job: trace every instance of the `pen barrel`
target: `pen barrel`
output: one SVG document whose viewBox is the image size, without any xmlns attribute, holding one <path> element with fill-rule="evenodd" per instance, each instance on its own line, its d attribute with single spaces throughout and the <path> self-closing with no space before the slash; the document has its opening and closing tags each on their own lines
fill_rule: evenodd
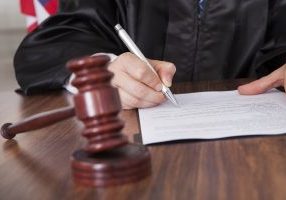
<svg viewBox="0 0 286 200">
<path fill-rule="evenodd" d="M 117 31 L 119 36 L 129 50 L 131 52 L 141 59 L 141 60 L 147 64 L 147 65 L 153 72 L 155 74 L 160 78 L 156 71 L 144 55 L 133 41 L 126 31 L 119 25 L 119 27 L 117 24 L 116 29 Z"/>
</svg>

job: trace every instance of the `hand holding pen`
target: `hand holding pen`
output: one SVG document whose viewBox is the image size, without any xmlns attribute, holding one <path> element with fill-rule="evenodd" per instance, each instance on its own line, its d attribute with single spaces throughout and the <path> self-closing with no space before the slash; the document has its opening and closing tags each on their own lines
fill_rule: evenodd
<svg viewBox="0 0 286 200">
<path fill-rule="evenodd" d="M 117 31 L 120 38 L 124 43 L 129 50 L 148 66 L 149 69 L 153 72 L 153 76 L 150 77 L 154 77 L 155 74 L 157 81 L 158 79 L 160 80 L 160 84 L 157 84 L 155 88 L 157 91 L 161 91 L 166 97 L 169 100 L 176 106 L 178 106 L 178 104 L 175 98 L 170 89 L 169 90 L 170 85 L 169 83 L 165 84 L 164 83 L 156 70 L 155 66 L 154 66 L 148 61 L 140 50 L 127 33 L 121 26 L 122 25 L 118 24 L 115 26 L 115 30 Z M 147 73 L 146 76 L 148 75 Z"/>
<path fill-rule="evenodd" d="M 161 92 L 161 85 L 160 81 L 148 67 L 148 66 L 135 55 L 131 53 L 127 52 L 122 54 L 117 57 L 118 58 L 109 64 L 109 70 L 114 73 L 114 77 L 112 80 L 113 85 L 118 88 L 123 108 L 124 109 L 143 108 L 156 106 L 164 102 L 166 99 Z M 174 64 L 162 61 L 149 60 L 155 68 L 161 78 L 166 85 L 170 86 L 172 81 L 173 76 L 175 72 Z"/>
<path fill-rule="evenodd" d="M 152 71 L 147 65 L 146 63 L 141 60 L 135 55 L 129 52 L 120 55 L 112 62 L 110 64 L 108 68 L 114 73 L 114 77 L 112 80 L 113 85 L 118 88 L 123 108 L 126 109 L 141 108 L 152 107 L 163 103 L 166 99 L 161 91 L 162 88 L 160 80 Z M 164 84 L 171 87 L 173 77 L 175 73 L 176 69 L 173 63 L 168 62 L 153 60 L 148 60 L 156 70 Z"/>
</svg>

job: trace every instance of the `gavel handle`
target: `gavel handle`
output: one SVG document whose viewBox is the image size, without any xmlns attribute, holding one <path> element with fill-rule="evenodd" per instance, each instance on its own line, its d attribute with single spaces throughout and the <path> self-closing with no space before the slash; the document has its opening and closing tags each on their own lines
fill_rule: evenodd
<svg viewBox="0 0 286 200">
<path fill-rule="evenodd" d="M 10 139 L 14 138 L 17 134 L 28 131 L 34 130 L 48 126 L 53 124 L 71 117 L 75 116 L 75 112 L 74 107 L 69 106 L 71 107 L 67 107 L 54 110 L 41 113 L 34 115 L 14 124 L 8 123 L 4 124 L 1 128 L 1 135 L 6 139 Z"/>
</svg>

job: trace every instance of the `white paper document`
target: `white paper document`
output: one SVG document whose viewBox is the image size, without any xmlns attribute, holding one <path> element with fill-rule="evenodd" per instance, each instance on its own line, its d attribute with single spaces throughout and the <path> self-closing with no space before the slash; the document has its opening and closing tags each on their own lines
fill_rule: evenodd
<svg viewBox="0 0 286 200">
<path fill-rule="evenodd" d="M 251 96 L 245 96 L 239 95 L 237 91 L 217 92 L 206 92 L 185 94 L 175 95 L 180 107 L 175 107 L 168 101 L 154 108 L 139 109 L 139 113 L 140 123 L 143 141 L 143 144 L 157 143 L 167 141 L 189 139 L 213 139 L 237 136 L 256 135 L 273 135 L 286 133 L 286 94 L 277 90 L 272 90 L 264 94 Z"/>
</svg>

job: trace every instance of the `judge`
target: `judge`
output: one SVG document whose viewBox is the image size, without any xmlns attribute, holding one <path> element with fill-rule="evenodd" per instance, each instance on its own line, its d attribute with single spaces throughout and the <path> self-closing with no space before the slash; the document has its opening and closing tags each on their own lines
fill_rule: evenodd
<svg viewBox="0 0 286 200">
<path fill-rule="evenodd" d="M 15 55 L 14 64 L 17 80 L 25 94 L 29 94 L 68 87 L 71 74 L 65 67 L 66 62 L 72 58 L 99 53 L 107 53 L 114 58 L 108 67 L 115 75 L 112 84 L 118 88 L 123 105 L 125 109 L 148 107 L 157 105 L 165 100 L 160 91 L 159 80 L 144 63 L 128 51 L 114 30 L 114 26 L 118 23 L 122 25 L 156 69 L 162 80 L 167 86 L 171 86 L 172 82 L 207 80 L 216 80 L 255 77 L 260 79 L 238 88 L 241 94 L 260 94 L 272 88 L 285 85 L 286 69 L 286 0 L 255 0 L 249 1 L 227 0 L 70 0 L 61 3 L 61 7 L 59 13 L 45 21 L 37 30 L 27 36 L 20 45 Z"/>
</svg>

